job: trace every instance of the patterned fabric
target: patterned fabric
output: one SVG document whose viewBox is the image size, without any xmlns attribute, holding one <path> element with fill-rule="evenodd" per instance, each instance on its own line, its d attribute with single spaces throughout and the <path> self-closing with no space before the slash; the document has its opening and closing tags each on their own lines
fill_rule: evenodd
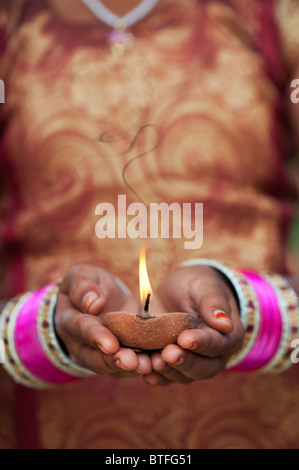
<svg viewBox="0 0 299 470">
<path fill-rule="evenodd" d="M 127 204 L 137 201 L 122 181 L 122 169 L 132 158 L 141 155 L 128 166 L 126 176 L 129 183 L 145 202 L 204 202 L 204 242 L 201 250 L 184 250 L 183 239 L 148 240 L 148 270 L 154 288 L 179 263 L 193 257 L 211 257 L 243 268 L 284 273 L 289 269 L 284 246 L 292 217 L 296 191 L 284 168 L 288 160 L 282 101 L 283 91 L 295 66 L 293 49 L 298 43 L 298 17 L 292 11 L 298 9 L 294 2 L 231 0 L 161 0 L 158 8 L 133 28 L 137 43 L 130 53 L 120 58 L 113 57 L 107 46 L 108 28 L 97 21 L 72 21 L 58 12 L 50 1 L 29 0 L 12 4 L 25 4 L 20 16 L 17 7 L 9 17 L 3 1 L 0 18 L 3 55 L 1 68 L 6 87 L 6 105 L 1 105 L 1 161 L 2 187 L 0 203 L 1 264 L 2 268 L 1 297 L 5 299 L 60 278 L 76 263 L 93 263 L 105 268 L 123 280 L 137 297 L 139 241 L 130 239 L 98 239 L 95 234 L 95 207 L 101 202 L 117 203 L 118 194 L 127 194 Z M 214 379 L 186 386 L 174 385 L 164 388 L 150 388 L 139 379 L 118 380 L 101 376 L 48 391 L 32 391 L 16 385 L 3 375 L 0 379 L 0 447 L 8 448 L 298 448 L 299 390 L 298 371 L 294 368 L 278 377 L 257 377 L 249 374 L 223 373 Z"/>
</svg>

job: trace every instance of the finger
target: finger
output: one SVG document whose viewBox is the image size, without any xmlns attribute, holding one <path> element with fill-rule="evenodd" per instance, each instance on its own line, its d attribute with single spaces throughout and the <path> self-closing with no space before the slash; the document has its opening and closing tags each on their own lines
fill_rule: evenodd
<svg viewBox="0 0 299 470">
<path fill-rule="evenodd" d="M 190 295 L 194 309 L 199 312 L 200 316 L 204 322 L 212 328 L 216 329 L 224 334 L 232 333 L 234 327 L 232 319 L 232 307 L 231 303 L 233 299 L 229 299 L 226 293 L 219 290 L 214 289 L 207 292 L 203 295 L 201 289 L 197 288 L 196 283 L 191 286 Z"/>
<path fill-rule="evenodd" d="M 104 326 L 99 318 L 88 314 L 81 314 L 71 307 L 67 307 L 63 308 L 64 303 L 61 300 L 60 304 L 62 307 L 62 313 L 56 312 L 55 317 L 55 327 L 59 336 L 66 344 L 65 337 L 72 341 L 75 341 L 84 345 L 88 345 L 93 348 L 98 349 L 107 354 L 114 354 L 119 350 L 120 346 L 116 337 Z"/>
<path fill-rule="evenodd" d="M 167 362 L 166 362 L 162 359 L 161 354 L 160 352 L 153 352 L 151 356 L 151 360 L 153 369 L 154 370 L 157 372 L 161 372 L 167 368 L 168 366 Z"/>
<path fill-rule="evenodd" d="M 84 367 L 99 374 L 115 374 L 124 375 L 125 372 L 134 372 L 138 366 L 139 363 L 136 354 L 131 350 L 127 349 L 119 350 L 115 355 L 108 355 L 94 349 L 87 345 L 83 345 L 78 343 L 72 345 L 72 353 L 78 363 Z"/>
<path fill-rule="evenodd" d="M 228 335 L 224 335 L 218 331 L 209 327 L 202 327 L 204 328 L 183 331 L 177 338 L 177 342 L 179 346 L 184 349 L 200 355 L 213 358 L 213 357 L 229 355 L 239 346 L 242 338 L 236 331 L 233 333 Z"/>
<path fill-rule="evenodd" d="M 139 376 L 139 374 L 137 372 L 133 371 L 126 371 L 120 370 L 116 372 L 113 372 L 110 374 L 109 375 L 114 378 L 121 379 L 126 378 L 130 378 Z"/>
<path fill-rule="evenodd" d="M 191 380 L 175 368 L 171 366 L 176 363 L 176 358 L 174 363 L 164 361 L 162 358 L 161 353 L 152 353 L 152 360 L 153 370 L 160 373 L 164 377 L 172 382 L 180 383 L 185 384 L 190 383 Z M 184 352 L 179 348 L 182 353 Z"/>
<path fill-rule="evenodd" d="M 122 348 L 113 356 L 115 357 L 111 359 L 115 359 L 115 363 L 117 367 L 123 370 L 130 371 L 136 371 L 136 369 L 141 366 L 140 365 L 139 360 L 137 355 L 132 349 L 126 348 Z M 107 360 L 111 360 L 108 356 Z"/>
<path fill-rule="evenodd" d="M 172 369 L 184 376 L 186 381 L 200 380 L 211 378 L 213 377 L 225 368 L 226 360 L 222 357 L 210 358 L 202 356 L 183 350 L 175 345 L 168 345 L 162 352 L 162 358 L 166 362 L 170 364 Z M 170 377 L 167 374 L 166 377 Z"/>
<path fill-rule="evenodd" d="M 152 372 L 152 365 L 150 356 L 147 354 L 140 353 L 138 354 L 137 355 L 138 361 L 138 365 L 135 371 L 142 375 L 148 374 Z"/>
<path fill-rule="evenodd" d="M 171 383 L 188 384 L 192 382 L 194 380 L 179 372 L 181 371 L 171 366 L 168 366 L 168 367 L 159 373 L 165 379 L 171 382 Z"/>
<path fill-rule="evenodd" d="M 143 376 L 144 381 L 149 385 L 152 386 L 164 386 L 169 385 L 173 382 L 172 381 L 167 379 L 167 378 L 156 372 L 152 372 L 152 373 Z"/>
</svg>

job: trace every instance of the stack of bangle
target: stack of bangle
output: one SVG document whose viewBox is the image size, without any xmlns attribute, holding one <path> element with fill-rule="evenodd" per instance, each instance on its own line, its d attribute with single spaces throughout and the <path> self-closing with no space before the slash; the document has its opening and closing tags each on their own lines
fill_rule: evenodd
<svg viewBox="0 0 299 470">
<path fill-rule="evenodd" d="M 188 266 L 203 265 L 212 267 L 222 273 L 233 287 L 238 300 L 241 319 L 245 333 L 242 347 L 230 357 L 227 363 L 227 369 L 231 371 L 250 372 L 273 374 L 283 372 L 291 366 L 292 340 L 299 338 L 299 302 L 296 293 L 286 280 L 281 275 L 269 273 L 258 274 L 252 271 L 236 269 L 211 259 L 196 259 L 185 262 L 180 266 Z"/>
<path fill-rule="evenodd" d="M 31 388 L 47 388 L 93 375 L 94 373 L 78 365 L 69 359 L 62 349 L 57 339 L 54 326 L 54 314 L 59 286 L 55 283 L 46 286 L 38 291 L 26 293 L 15 298 L 6 305 L 0 316 L 0 339 L 4 340 L 5 350 L 5 358 L 3 366 L 16 382 Z"/>
</svg>

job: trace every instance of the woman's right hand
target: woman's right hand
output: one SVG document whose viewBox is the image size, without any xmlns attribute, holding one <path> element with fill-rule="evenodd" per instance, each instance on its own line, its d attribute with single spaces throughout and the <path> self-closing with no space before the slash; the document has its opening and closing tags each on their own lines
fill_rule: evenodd
<svg viewBox="0 0 299 470">
<path fill-rule="evenodd" d="M 55 316 L 55 326 L 58 337 L 63 343 L 68 354 L 76 363 L 98 374 L 108 374 L 118 378 L 149 374 L 152 369 L 150 358 L 146 353 L 137 353 L 130 349 L 120 347 L 118 340 L 103 324 L 102 317 L 105 313 L 113 311 L 126 311 L 139 314 L 139 306 L 132 296 L 121 287 L 119 280 L 105 270 L 92 265 L 76 265 L 69 271 L 61 283 L 57 301 Z"/>
</svg>

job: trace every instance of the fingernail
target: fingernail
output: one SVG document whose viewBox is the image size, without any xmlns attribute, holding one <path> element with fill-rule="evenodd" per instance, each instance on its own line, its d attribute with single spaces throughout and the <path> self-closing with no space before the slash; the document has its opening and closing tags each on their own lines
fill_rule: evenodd
<svg viewBox="0 0 299 470">
<path fill-rule="evenodd" d="M 198 346 L 196 342 L 191 342 L 184 346 L 181 346 L 185 349 L 192 350 L 197 348 Z"/>
<path fill-rule="evenodd" d="M 116 361 L 116 366 L 124 370 L 127 370 L 128 371 L 132 369 L 127 367 L 122 363 L 119 359 L 117 360 Z"/>
<path fill-rule="evenodd" d="M 108 355 L 112 354 L 111 353 L 107 351 L 105 347 L 100 343 L 98 343 L 98 348 L 104 353 Z"/>
<path fill-rule="evenodd" d="M 214 313 L 214 315 L 215 315 L 217 319 L 222 319 L 227 321 L 232 322 L 232 321 L 228 315 L 224 312 L 220 310 L 216 310 Z"/>
<path fill-rule="evenodd" d="M 183 357 L 181 356 L 180 355 L 177 359 L 171 362 L 169 360 L 169 364 L 172 365 L 181 365 L 184 361 Z"/>
<path fill-rule="evenodd" d="M 169 366 L 167 363 L 166 364 L 161 366 L 162 367 L 158 367 L 154 370 L 156 370 L 156 372 L 161 372 L 166 370 Z"/>
<path fill-rule="evenodd" d="M 92 291 L 93 292 L 88 292 L 83 298 L 83 305 L 86 310 L 88 310 L 91 305 L 94 301 L 98 299 L 98 297 L 99 297 L 97 293 Z"/>
<path fill-rule="evenodd" d="M 88 309 L 90 313 L 98 313 L 99 310 L 102 309 L 105 302 L 103 297 L 98 297 L 97 299 L 90 304 Z"/>
</svg>

